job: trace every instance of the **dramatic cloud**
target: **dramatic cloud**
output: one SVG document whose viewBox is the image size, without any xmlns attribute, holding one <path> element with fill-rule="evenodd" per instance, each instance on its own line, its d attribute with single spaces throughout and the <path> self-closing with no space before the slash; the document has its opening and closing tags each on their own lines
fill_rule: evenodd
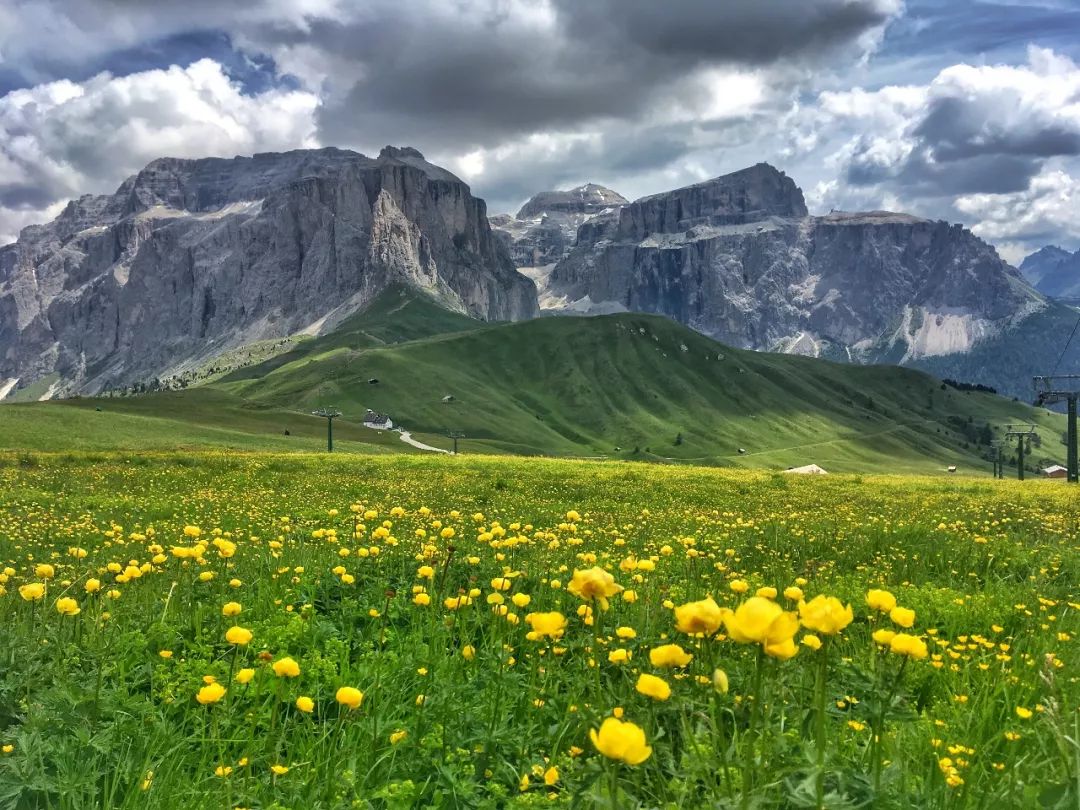
<svg viewBox="0 0 1080 810">
<path fill-rule="evenodd" d="M 537 190 L 596 180 L 633 198 L 768 160 L 786 171 L 804 188 L 811 208 L 894 208 L 965 222 L 1015 255 L 1044 239 L 1080 247 L 1080 226 L 1067 215 L 1080 173 L 1080 43 L 1075 38 L 1080 12 L 1073 2 L 1010 0 L 671 0 L 363 0 L 0 0 L 0 241 L 76 194 L 109 190 L 148 160 L 161 155 L 225 154 L 335 144 L 372 154 L 386 143 L 414 145 L 464 177 L 495 211 L 512 210 Z"/>
<path fill-rule="evenodd" d="M 978 235 L 995 242 L 1019 242 L 1031 244 L 1045 244 L 1055 241 L 1064 233 L 1080 239 L 1077 217 L 1080 212 L 1080 179 L 1061 170 L 1047 170 L 1035 177 L 1024 190 L 1010 194 L 978 194 L 959 197 L 954 205 L 968 220 L 976 223 L 974 230 Z"/>
<path fill-rule="evenodd" d="M 1024 65 L 953 65 L 939 72 L 927 85 L 822 93 L 814 110 L 806 115 L 799 138 L 803 154 L 821 154 L 836 176 L 816 190 L 821 203 L 847 208 L 869 196 L 890 197 L 900 205 L 933 216 L 960 217 L 986 238 L 1015 243 L 1056 237 L 1080 241 L 1080 225 L 1064 215 L 1071 198 L 1064 188 L 1074 188 L 1080 154 L 1080 67 L 1072 59 L 1046 49 L 1031 47 Z"/>
<path fill-rule="evenodd" d="M 253 96 L 244 96 L 214 61 L 201 60 L 184 69 L 175 67 L 118 77 L 102 74 L 82 83 L 60 81 L 10 93 L 0 99 L 0 244 L 12 240 L 16 229 L 55 210 L 55 203 L 80 194 L 112 192 L 121 180 L 159 156 L 198 157 L 208 155 L 228 156 L 314 145 L 314 114 L 318 100 L 308 92 L 272 90 Z"/>
<path fill-rule="evenodd" d="M 685 106 L 700 116 L 701 87 L 710 69 L 760 67 L 812 63 L 839 52 L 858 59 L 899 5 L 898 0 L 816 0 L 795 5 L 779 0 L 757 0 L 722 4 L 703 0 L 666 4 L 637 0 L 580 3 L 569 0 L 484 2 L 449 4 L 435 0 L 414 6 L 412 14 L 401 14 L 399 4 L 373 0 L 352 20 L 314 23 L 309 33 L 261 37 L 281 67 L 311 79 L 318 74 L 323 79 L 325 103 L 320 111 L 321 134 L 329 141 L 356 141 L 365 146 L 402 139 L 429 150 L 490 148 L 514 137 L 608 123 L 653 119 L 657 107 Z M 311 68 L 300 45 L 318 40 L 318 69 Z"/>
<path fill-rule="evenodd" d="M 637 191 L 648 181 L 690 182 L 717 163 L 691 154 L 723 146 L 736 131 L 753 140 L 745 124 L 784 111 L 810 71 L 865 59 L 890 18 L 901 10 L 900 0 L 811 0 L 793 7 L 783 0 L 742 0 L 726 4 L 686 0 L 661 7 L 645 0 L 581 3 L 559 0 L 416 0 L 405 7 L 396 0 L 368 0 L 363 4 L 332 0 L 242 0 L 236 2 L 136 0 L 19 0 L 0 25 L 0 78 L 31 85 L 0 100 L 5 110 L 29 108 L 20 127 L 28 141 L 6 157 L 13 163 L 0 174 L 1 232 L 62 197 L 115 184 L 141 160 L 161 154 L 218 153 L 285 144 L 291 127 L 317 105 L 315 135 L 305 130 L 291 145 L 300 146 L 311 140 L 373 152 L 386 143 L 410 144 L 459 169 L 496 208 L 519 202 L 540 187 L 603 174 L 628 181 Z M 188 123 L 183 77 L 192 71 L 169 66 L 124 77 L 84 75 L 88 69 L 175 59 L 182 65 L 197 47 L 219 49 L 225 41 L 279 77 L 252 98 L 217 74 L 234 100 L 218 129 L 214 102 Z M 140 88 L 142 102 L 161 92 L 160 110 L 152 114 L 144 103 L 125 104 L 126 83 Z M 212 127 L 211 137 L 192 137 L 192 129 Z M 247 110 L 255 132 L 242 136 Z M 124 137 L 139 141 L 120 150 Z"/>
<path fill-rule="evenodd" d="M 919 194 L 1007 193 L 1025 190 L 1047 157 L 1080 155 L 1080 68 L 1070 60 L 1038 47 L 1031 49 L 1026 67 L 956 65 L 941 72 L 927 88 L 923 103 L 899 140 L 903 154 L 899 161 L 881 161 L 872 147 L 855 153 L 849 165 L 848 180 L 856 184 L 877 183 L 887 179 L 912 187 Z"/>
</svg>

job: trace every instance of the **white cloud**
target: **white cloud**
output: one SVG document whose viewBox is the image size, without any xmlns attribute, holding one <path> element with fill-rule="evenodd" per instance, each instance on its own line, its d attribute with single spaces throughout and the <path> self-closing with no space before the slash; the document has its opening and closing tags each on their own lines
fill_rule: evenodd
<svg viewBox="0 0 1080 810">
<path fill-rule="evenodd" d="M 159 156 L 186 157 L 222 156 L 316 146 L 314 117 L 318 102 L 316 96 L 305 91 L 274 89 L 252 96 L 243 95 L 215 61 L 203 59 L 188 66 L 142 72 L 122 77 L 101 74 L 79 84 L 64 80 L 13 92 L 0 99 L 0 237 L 30 222 L 46 220 L 58 201 L 85 193 L 112 192 L 121 180 Z"/>
<path fill-rule="evenodd" d="M 6 245 L 16 241 L 20 230 L 24 227 L 50 221 L 58 216 L 67 204 L 67 200 L 60 200 L 42 209 L 17 209 L 0 206 L 0 246 Z"/>
<path fill-rule="evenodd" d="M 1060 170 L 1046 170 L 1033 179 L 1028 189 L 1014 194 L 981 194 L 961 196 L 955 200 L 956 208 L 975 222 L 973 230 L 976 234 L 991 241 L 1011 242 L 1026 240 L 1038 242 L 1053 241 L 1056 235 L 1068 235 L 1075 241 L 1080 242 L 1080 178 Z"/>
<path fill-rule="evenodd" d="M 941 70 L 927 84 L 822 92 L 813 104 L 789 116 L 789 152 L 798 164 L 825 169 L 807 194 L 812 207 L 887 207 L 904 209 L 926 216 L 963 220 L 979 235 L 1000 245 L 1012 258 L 1042 241 L 1080 240 L 1080 225 L 1075 215 L 1080 209 L 1080 69 L 1072 59 L 1044 48 L 1029 47 L 1026 63 L 1015 65 L 952 65 Z"/>
</svg>

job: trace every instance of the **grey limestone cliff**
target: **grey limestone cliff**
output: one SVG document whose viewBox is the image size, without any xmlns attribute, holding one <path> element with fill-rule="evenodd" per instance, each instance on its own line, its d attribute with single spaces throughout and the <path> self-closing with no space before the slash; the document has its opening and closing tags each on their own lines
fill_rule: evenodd
<svg viewBox="0 0 1080 810">
<path fill-rule="evenodd" d="M 641 199 L 582 224 L 574 247 L 545 280 L 540 300 L 574 311 L 593 312 L 623 309 L 664 314 L 731 345 L 864 361 L 912 362 L 924 357 L 964 352 L 1047 304 L 991 247 L 960 226 L 887 212 L 845 213 L 809 217 L 801 191 L 789 177 L 765 163 L 686 188 Z"/>
<path fill-rule="evenodd" d="M 507 245 L 517 267 L 538 267 L 555 263 L 566 255 L 574 243 L 578 229 L 582 224 L 599 215 L 616 210 L 629 202 L 615 191 L 593 183 L 589 183 L 567 191 L 549 191 L 536 194 L 514 215 L 504 214 L 490 217 L 490 224 L 497 234 Z"/>
<path fill-rule="evenodd" d="M 386 147 L 377 158 L 332 148 L 221 159 L 159 159 L 125 182 L 112 196 L 85 196 L 71 202 L 53 223 L 25 228 L 16 243 L 0 248 L 0 399 L 25 388 L 46 395 L 93 392 L 171 374 L 245 343 L 300 332 L 324 332 L 393 283 L 404 283 L 428 292 L 452 308 L 484 320 L 517 320 L 537 314 L 534 283 L 517 272 L 504 244 L 492 235 L 483 201 L 472 196 L 468 186 L 450 173 L 429 163 L 415 149 Z"/>
</svg>

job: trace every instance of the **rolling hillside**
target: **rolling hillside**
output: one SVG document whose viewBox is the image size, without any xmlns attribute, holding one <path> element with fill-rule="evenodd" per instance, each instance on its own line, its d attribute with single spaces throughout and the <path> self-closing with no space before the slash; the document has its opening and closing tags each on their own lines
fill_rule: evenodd
<svg viewBox="0 0 1080 810">
<path fill-rule="evenodd" d="M 978 465 L 985 450 L 964 436 L 983 424 L 1027 420 L 1043 422 L 1048 456 L 1062 431 L 1056 416 L 996 397 L 956 391 L 919 372 L 898 368 L 842 365 L 797 357 L 732 350 L 662 317 L 629 314 L 589 318 L 560 318 L 491 326 L 469 321 L 445 323 L 452 333 L 418 337 L 422 324 L 444 324 L 446 312 L 408 293 L 405 306 L 380 301 L 369 314 L 369 327 L 306 342 L 302 352 L 225 377 L 212 387 L 237 397 L 283 408 L 310 408 L 329 403 L 358 416 L 366 407 L 387 414 L 417 434 L 440 435 L 452 430 L 466 434 L 468 450 L 694 461 L 735 465 L 783 467 L 813 462 L 839 469 L 922 469 Z M 372 334 L 392 345 L 375 345 Z"/>
<path fill-rule="evenodd" d="M 81 414 L 80 439 L 86 447 L 109 446 L 109 434 L 99 439 L 86 417 L 161 420 L 155 429 L 148 421 L 149 446 L 221 444 L 247 449 L 320 449 L 325 423 L 309 415 L 318 406 L 333 405 L 345 413 L 336 430 L 340 450 L 413 451 L 393 435 L 358 426 L 366 408 L 386 413 L 427 444 L 449 448 L 448 430 L 464 433 L 463 451 L 688 462 L 777 469 L 816 462 L 830 471 L 933 471 L 955 464 L 964 472 L 987 472 L 984 424 L 994 428 L 1011 421 L 1036 421 L 1043 427 L 1034 458 L 1060 459 L 1063 422 L 1058 415 L 995 396 L 951 389 L 919 371 L 883 366 L 855 366 L 812 359 L 730 349 L 663 317 L 629 314 L 583 318 L 561 317 L 510 324 L 486 324 L 449 312 L 417 294 L 393 288 L 330 335 L 299 342 L 291 351 L 186 390 L 138 397 L 16 406 L 28 415 L 102 408 L 105 413 Z M 139 424 L 110 428 L 138 447 Z M 25 430 L 5 442 L 27 441 Z M 48 447 L 54 438 L 46 435 L 36 445 Z"/>
</svg>

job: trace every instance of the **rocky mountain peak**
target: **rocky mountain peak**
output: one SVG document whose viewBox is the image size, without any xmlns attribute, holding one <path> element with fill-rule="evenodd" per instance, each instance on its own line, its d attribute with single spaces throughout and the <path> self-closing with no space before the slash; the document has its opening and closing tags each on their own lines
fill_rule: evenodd
<svg viewBox="0 0 1080 810">
<path fill-rule="evenodd" d="M 553 264 L 566 255 L 572 246 L 579 227 L 599 216 L 608 216 L 628 202 L 621 194 L 601 185 L 589 182 L 572 189 L 540 192 L 525 203 L 515 216 L 504 214 L 491 217 L 489 221 L 495 233 L 508 245 L 516 267 L 540 267 Z"/>
<path fill-rule="evenodd" d="M 686 231 L 701 225 L 725 225 L 757 222 L 771 217 L 800 218 L 809 215 L 802 191 L 785 173 L 766 163 L 760 163 L 748 168 L 675 190 L 641 198 L 622 209 L 618 233 L 621 238 L 644 238 L 652 233 L 674 233 Z"/>
<path fill-rule="evenodd" d="M 387 145 L 379 152 L 379 158 L 389 159 L 398 158 L 416 158 L 421 160 L 425 159 L 423 154 L 419 150 L 412 147 L 396 147 L 391 145 Z"/>
<path fill-rule="evenodd" d="M 547 191 L 536 194 L 518 211 L 516 218 L 520 220 L 535 219 L 546 214 L 593 215 L 607 209 L 627 204 L 628 200 L 619 193 L 600 185 L 591 182 L 566 191 Z"/>
<path fill-rule="evenodd" d="M 1043 260 L 1059 261 L 1072 255 L 1070 252 L 1056 245 L 1047 245 L 1027 256 L 1021 264 L 1021 267 L 1028 263 Z"/>
<path fill-rule="evenodd" d="M 1080 249 L 1073 253 L 1056 246 L 1046 246 L 1025 258 L 1019 269 L 1024 278 L 1041 292 L 1051 297 L 1072 300 L 1080 299 Z"/>
<path fill-rule="evenodd" d="M 394 283 L 424 290 L 453 309 L 484 319 L 511 320 L 533 316 L 537 310 L 535 286 L 517 271 L 505 247 L 490 231 L 484 202 L 472 196 L 467 185 L 408 147 L 388 147 L 375 159 L 342 149 L 299 150 L 246 157 L 154 160 L 111 194 L 76 198 L 53 223 L 25 228 L 15 244 L 0 249 L 0 391 L 19 391 L 51 379 L 45 394 L 89 393 L 165 376 L 249 342 L 329 329 Z"/>
<path fill-rule="evenodd" d="M 1029 255 L 1021 262 L 1019 269 L 1024 277 L 1033 285 L 1037 286 L 1041 279 L 1050 272 L 1055 269 L 1057 265 L 1071 258 L 1072 254 L 1058 246 L 1048 245 Z"/>
</svg>

